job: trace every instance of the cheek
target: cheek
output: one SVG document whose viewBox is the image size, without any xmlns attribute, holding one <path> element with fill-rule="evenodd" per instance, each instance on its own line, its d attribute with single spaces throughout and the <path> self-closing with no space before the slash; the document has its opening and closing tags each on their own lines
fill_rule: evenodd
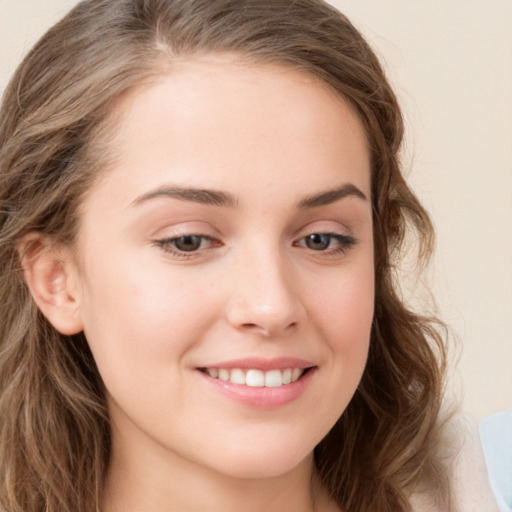
<svg viewBox="0 0 512 512">
<path fill-rule="evenodd" d="M 89 273 L 85 299 L 85 334 L 111 401 L 137 423 L 142 422 L 148 430 L 152 428 L 165 430 L 171 428 L 172 415 L 158 416 L 168 406 L 174 410 L 187 410 L 187 358 L 189 353 L 201 343 L 202 337 L 216 317 L 214 291 L 212 287 L 198 294 L 199 282 L 181 278 L 170 272 L 152 272 L 147 265 L 128 268 L 122 265 L 114 270 L 112 266 L 95 267 L 95 273 Z"/>
<path fill-rule="evenodd" d="M 325 377 L 322 381 L 322 393 L 317 397 L 314 407 L 317 412 L 318 423 L 317 428 L 322 434 L 319 440 L 329 431 L 346 409 L 356 391 L 362 377 L 367 361 L 374 310 L 374 279 L 373 266 L 369 261 L 368 264 L 348 267 L 338 271 L 323 283 L 318 279 L 309 296 L 309 307 L 310 319 L 322 341 L 321 349 L 324 355 L 321 374 Z"/>
<path fill-rule="evenodd" d="M 324 288 L 317 288 L 315 293 L 312 297 L 312 304 L 311 308 L 333 350 L 341 349 L 348 350 L 353 349 L 357 351 L 360 345 L 365 345 L 369 340 L 374 311 L 374 274 L 372 265 L 361 265 L 358 269 L 329 279 Z"/>
<path fill-rule="evenodd" d="M 196 279 L 185 278 L 182 272 L 155 270 L 155 266 L 136 261 L 135 264 L 104 262 L 95 265 L 87 275 L 82 296 L 82 311 L 85 333 L 103 377 L 107 381 L 110 375 L 125 374 L 137 375 L 150 374 L 160 368 L 167 373 L 170 366 L 178 364 L 184 353 L 191 348 L 216 315 L 216 303 L 211 286 L 205 286 L 199 275 Z M 200 309 L 201 315 L 196 314 Z"/>
<path fill-rule="evenodd" d="M 343 412 L 360 382 L 367 360 L 374 310 L 374 280 L 373 265 L 367 264 L 359 267 L 355 270 L 330 280 L 330 286 L 323 291 L 318 290 L 312 297 L 312 311 L 317 325 L 328 351 L 328 366 L 332 376 L 326 395 L 331 397 L 331 405 L 336 402 L 340 407 L 335 407 L 337 418 Z"/>
</svg>

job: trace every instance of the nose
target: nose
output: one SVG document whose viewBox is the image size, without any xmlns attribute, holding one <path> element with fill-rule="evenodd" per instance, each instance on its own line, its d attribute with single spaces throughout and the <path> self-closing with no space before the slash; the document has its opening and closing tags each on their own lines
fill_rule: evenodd
<svg viewBox="0 0 512 512">
<path fill-rule="evenodd" d="M 237 269 L 232 275 L 232 280 L 234 284 L 227 308 L 227 317 L 230 324 L 238 330 L 242 330 L 268 337 L 280 337 L 294 332 L 305 319 L 306 312 L 296 288 L 290 265 L 283 261 L 276 252 L 261 252 L 257 255 L 253 254 L 244 258 L 237 264 Z"/>
</svg>

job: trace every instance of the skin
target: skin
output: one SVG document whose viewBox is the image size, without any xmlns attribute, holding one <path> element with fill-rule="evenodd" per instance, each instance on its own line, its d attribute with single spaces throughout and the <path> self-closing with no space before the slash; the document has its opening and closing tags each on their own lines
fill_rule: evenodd
<svg viewBox="0 0 512 512">
<path fill-rule="evenodd" d="M 122 114 L 112 146 L 119 159 L 93 186 L 82 205 L 78 242 L 74 255 L 59 254 L 68 302 L 68 322 L 60 331 L 84 330 L 107 390 L 113 433 L 112 464 L 106 481 L 105 511 L 200 511 L 207 502 L 209 511 L 337 510 L 316 482 L 311 453 L 345 409 L 357 387 L 366 362 L 374 304 L 374 284 L 369 152 L 363 127 L 350 107 L 326 86 L 305 73 L 278 65 L 248 65 L 228 56 L 205 56 L 181 62 L 171 73 L 127 96 L 119 107 Z M 282 356 L 311 361 L 314 369 L 302 393 L 288 404 L 255 408 L 221 392 L 197 369 L 235 359 L 256 357 L 268 361 Z M 205 204 L 176 193 L 176 188 L 222 190 L 226 205 Z M 347 195 L 309 205 L 312 196 L 351 185 Z M 177 252 L 176 245 L 187 235 L 202 235 L 198 250 Z M 328 245 L 310 247 L 307 236 L 328 233 Z M 352 244 L 341 243 L 338 237 L 350 237 Z"/>
</svg>

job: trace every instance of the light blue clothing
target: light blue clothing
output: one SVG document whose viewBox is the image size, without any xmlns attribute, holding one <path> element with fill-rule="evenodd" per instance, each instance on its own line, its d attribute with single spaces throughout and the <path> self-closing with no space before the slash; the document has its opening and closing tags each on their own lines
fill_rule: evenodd
<svg viewBox="0 0 512 512">
<path fill-rule="evenodd" d="M 480 421 L 479 428 L 481 440 L 491 486 L 501 512 L 512 512 L 512 410 L 500 412 L 487 417 Z"/>
</svg>

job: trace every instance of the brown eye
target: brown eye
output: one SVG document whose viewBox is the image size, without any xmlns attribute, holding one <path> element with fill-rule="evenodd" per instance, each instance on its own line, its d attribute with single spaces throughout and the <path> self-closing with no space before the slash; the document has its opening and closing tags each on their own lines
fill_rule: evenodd
<svg viewBox="0 0 512 512">
<path fill-rule="evenodd" d="M 332 236 L 328 234 L 320 234 L 316 233 L 305 237 L 305 245 L 310 249 L 317 251 L 322 251 L 327 249 L 330 247 Z"/>
<path fill-rule="evenodd" d="M 221 241 L 206 235 L 194 234 L 188 234 L 186 235 L 158 240 L 154 240 L 153 244 L 167 254 L 177 259 L 187 259 L 201 256 L 207 254 L 210 249 L 221 247 L 223 245 Z"/>
<path fill-rule="evenodd" d="M 180 251 L 187 252 L 198 251 L 201 247 L 205 238 L 204 236 L 194 235 L 187 235 L 181 237 L 175 238 L 170 241 L 174 247 Z"/>
</svg>

